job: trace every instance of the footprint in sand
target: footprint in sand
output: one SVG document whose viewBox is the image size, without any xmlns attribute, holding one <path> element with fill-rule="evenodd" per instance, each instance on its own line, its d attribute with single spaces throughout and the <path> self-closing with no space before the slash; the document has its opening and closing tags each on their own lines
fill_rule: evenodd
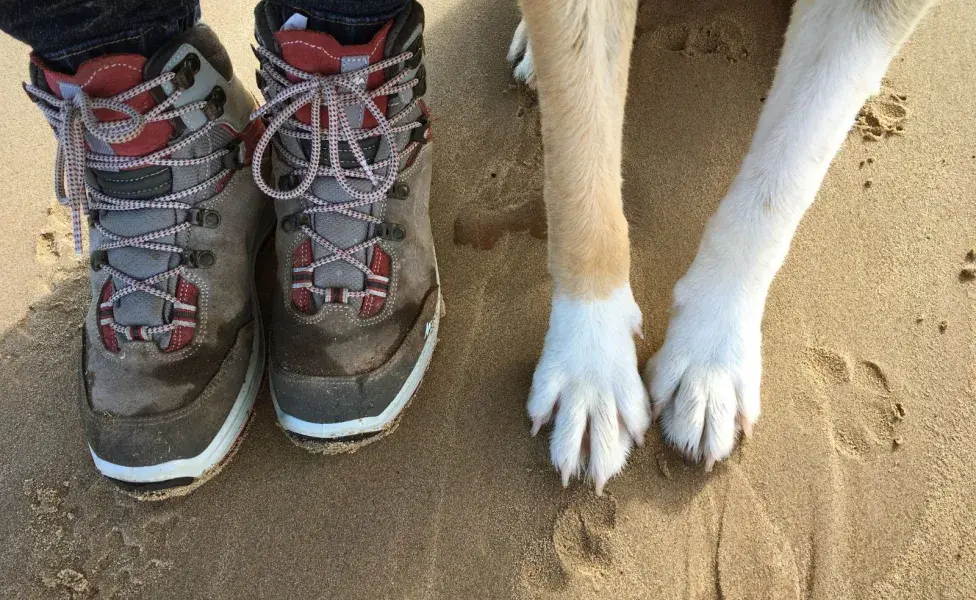
<svg viewBox="0 0 976 600">
<path fill-rule="evenodd" d="M 561 512 L 557 518 L 553 530 L 553 542 L 558 559 L 564 575 L 570 579 L 581 577 L 597 577 L 612 565 L 612 545 L 611 534 L 616 525 L 617 503 L 611 496 L 599 497 L 589 495 L 577 499 Z"/>
<path fill-rule="evenodd" d="M 84 491 L 72 481 L 65 481 L 58 485 L 39 485 L 33 480 L 26 480 L 23 487 L 24 495 L 32 513 L 28 531 L 33 542 L 30 551 L 39 570 L 33 573 L 38 585 L 38 597 L 65 598 L 70 599 L 131 597 L 167 575 L 174 563 L 164 558 L 168 550 L 166 532 L 177 522 L 177 513 L 162 510 L 147 516 L 138 512 L 133 503 L 127 500 L 115 506 L 93 511 L 82 510 L 77 496 Z M 108 518 L 117 525 L 106 527 L 105 521 L 109 512 L 114 514 Z"/>
<path fill-rule="evenodd" d="M 556 517 L 552 530 L 551 543 L 537 549 L 521 567 L 519 597 L 545 599 L 612 598 L 622 600 L 641 600 L 647 598 L 716 598 L 750 600 L 792 600 L 801 598 L 801 579 L 796 560 L 797 552 L 771 517 L 744 472 L 732 466 L 718 480 L 714 479 L 707 486 L 670 496 L 663 512 L 657 502 L 649 502 L 645 489 L 619 503 L 613 496 L 596 497 L 591 494 L 577 493 Z M 675 492 L 675 481 L 663 485 Z M 676 485 L 683 488 L 689 481 Z"/>
<path fill-rule="evenodd" d="M 39 275 L 35 282 L 38 294 L 45 295 L 51 292 L 53 284 L 59 281 L 72 272 L 77 272 L 82 268 L 83 264 L 75 254 L 71 223 L 66 211 L 61 210 L 60 205 L 55 204 L 47 208 L 46 217 L 43 229 L 36 240 L 35 251 L 35 263 L 39 268 Z"/>
<path fill-rule="evenodd" d="M 500 164 L 492 166 L 486 175 L 487 182 L 476 205 L 484 208 L 464 207 L 464 211 L 456 218 L 454 227 L 455 243 L 483 250 L 490 250 L 505 233 L 513 233 L 525 231 L 537 239 L 546 239 L 546 218 L 543 198 L 542 177 L 543 159 L 541 137 L 538 127 L 538 110 L 525 102 L 531 102 L 530 92 L 522 91 L 522 106 L 520 110 L 522 131 L 513 157 Z"/>
<path fill-rule="evenodd" d="M 904 406 L 892 392 L 887 375 L 878 363 L 867 360 L 850 361 L 839 353 L 823 348 L 808 349 L 807 372 L 819 389 L 818 398 L 830 416 L 835 449 L 843 455 L 857 459 L 864 459 L 895 447 L 899 440 L 895 435 L 897 425 L 905 416 Z"/>
<path fill-rule="evenodd" d="M 743 29 L 739 24 L 724 18 L 720 18 L 705 24 L 679 23 L 661 27 L 651 32 L 650 40 L 659 47 L 689 57 L 704 55 L 719 55 L 732 62 L 747 58 L 749 54 Z"/>
<path fill-rule="evenodd" d="M 564 593 L 582 589 L 595 590 L 604 589 L 605 584 L 613 581 L 618 573 L 624 573 L 614 561 L 614 543 L 618 509 L 616 500 L 611 496 L 597 497 L 590 493 L 575 493 L 560 510 L 553 524 L 550 538 L 530 551 L 520 566 L 519 583 L 521 590 L 517 597 L 547 599 L 563 597 Z"/>
<path fill-rule="evenodd" d="M 802 598 L 801 581 L 795 557 L 796 553 L 783 534 L 772 521 L 748 479 L 740 472 L 735 471 L 729 474 L 729 485 L 721 518 L 715 568 L 716 587 L 719 598 L 730 600 L 734 598 L 756 600 L 764 599 L 789 600 Z"/>
<path fill-rule="evenodd" d="M 173 561 L 157 557 L 160 552 L 166 552 L 166 531 L 176 525 L 178 520 L 175 513 L 161 513 L 141 522 L 125 522 L 110 529 L 93 549 L 88 563 L 91 567 L 93 577 L 100 590 L 118 595 L 124 595 L 164 577 L 173 567 Z"/>
<path fill-rule="evenodd" d="M 537 239 L 546 239 L 546 219 L 544 206 L 540 198 L 516 201 L 500 208 L 478 210 L 459 216 L 455 221 L 455 244 L 468 245 L 481 250 L 490 250 L 505 233 L 527 231 Z"/>
<path fill-rule="evenodd" d="M 59 597 L 69 600 L 78 600 L 91 597 L 98 592 L 84 574 L 70 568 L 65 568 L 59 570 L 55 575 L 43 578 L 43 585 Z"/>
<path fill-rule="evenodd" d="M 901 135 L 904 131 L 904 124 L 908 116 L 908 112 L 905 106 L 908 97 L 895 91 L 887 85 L 883 85 L 881 91 L 867 101 L 860 111 L 856 119 L 855 128 L 864 141 L 876 141 L 896 135 Z"/>
<path fill-rule="evenodd" d="M 47 207 L 44 228 L 37 241 L 35 252 L 35 257 L 41 264 L 58 266 L 64 256 L 71 257 L 74 255 L 72 230 L 70 220 L 64 213 L 57 204 Z"/>
</svg>

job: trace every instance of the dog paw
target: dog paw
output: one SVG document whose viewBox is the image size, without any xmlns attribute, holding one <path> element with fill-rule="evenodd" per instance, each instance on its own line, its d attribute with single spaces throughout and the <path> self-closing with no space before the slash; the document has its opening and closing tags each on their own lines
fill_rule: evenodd
<svg viewBox="0 0 976 600">
<path fill-rule="evenodd" d="M 734 448 L 739 432 L 749 437 L 760 412 L 761 334 L 762 301 L 749 301 L 708 291 L 708 285 L 696 285 L 695 276 L 688 276 L 676 286 L 671 318 L 664 345 L 646 366 L 645 375 L 653 402 L 653 417 L 660 416 L 664 438 L 695 463 L 704 459 L 706 471 L 710 471 L 715 463 L 727 457 Z"/>
<path fill-rule="evenodd" d="M 584 472 L 601 495 L 605 482 L 623 468 L 634 443 L 641 445 L 650 421 L 648 396 L 639 376 L 633 335 L 640 334 L 641 314 L 628 286 L 618 290 L 605 300 L 585 301 L 557 295 L 553 298 L 551 318 L 542 354 L 535 372 L 527 408 L 531 419 L 533 437 L 547 422 L 554 421 L 549 445 L 552 463 L 561 475 L 565 487 L 571 478 Z"/>
<path fill-rule="evenodd" d="M 535 88 L 535 72 L 532 49 L 528 37 L 528 33 L 524 19 L 523 19 L 518 26 L 513 37 L 507 56 L 508 60 L 513 66 L 513 72 L 516 79 L 524 83 L 531 88 Z"/>
</svg>

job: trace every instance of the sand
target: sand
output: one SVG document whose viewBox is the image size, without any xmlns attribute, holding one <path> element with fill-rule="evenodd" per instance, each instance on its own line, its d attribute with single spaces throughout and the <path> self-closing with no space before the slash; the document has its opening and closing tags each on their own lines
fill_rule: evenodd
<svg viewBox="0 0 976 600">
<path fill-rule="evenodd" d="M 447 311 L 437 352 L 424 385 L 395 434 L 350 456 L 315 456 L 292 445 L 274 423 L 270 399 L 262 393 L 248 439 L 220 476 L 185 498 L 147 505 L 123 495 L 97 476 L 87 456 L 73 399 L 80 324 L 87 292 L 83 266 L 73 257 L 65 212 L 51 205 L 52 136 L 17 84 L 26 71 L 24 47 L 5 38 L 0 44 L 5 118 L 0 121 L 0 195 L 3 199 L 0 342 L 0 598 L 445 598 L 816 598 L 976 598 L 976 334 L 976 282 L 960 276 L 976 243 L 976 71 L 976 14 L 968 0 L 947 0 L 932 11 L 891 67 L 882 95 L 868 103 L 832 168 L 773 286 L 764 323 L 763 415 L 753 438 L 710 475 L 685 464 L 653 434 L 601 499 L 576 482 L 565 491 L 548 465 L 545 441 L 529 438 L 524 403 L 545 330 L 548 304 L 537 109 L 532 97 L 513 87 L 503 56 L 518 18 L 513 0 L 428 0 L 429 99 L 434 111 L 435 167 L 432 209 Z M 633 288 L 646 317 L 641 362 L 662 343 L 671 289 L 691 260 L 705 222 L 738 168 L 772 77 L 789 7 L 781 0 L 647 0 L 639 18 L 625 138 L 624 189 L 633 242 Z M 210 0 L 203 13 L 228 44 L 240 73 L 249 80 L 253 64 L 248 3 Z"/>
</svg>

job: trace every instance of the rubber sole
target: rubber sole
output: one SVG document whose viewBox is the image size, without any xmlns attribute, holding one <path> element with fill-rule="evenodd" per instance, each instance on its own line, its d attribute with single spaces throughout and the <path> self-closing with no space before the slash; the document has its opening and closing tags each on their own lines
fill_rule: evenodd
<svg viewBox="0 0 976 600">
<path fill-rule="evenodd" d="M 282 428 L 288 438 L 298 447 L 311 453 L 326 455 L 351 454 L 392 434 L 398 427 L 406 410 L 416 395 L 416 391 L 402 409 L 384 429 L 377 431 L 338 438 L 325 439 L 321 438 L 315 438 L 291 432 Z"/>
<path fill-rule="evenodd" d="M 438 330 L 443 307 L 443 300 L 438 295 L 438 302 L 423 349 L 403 386 L 383 412 L 376 416 L 336 423 L 317 423 L 306 421 L 285 413 L 278 403 L 273 385 L 269 379 L 269 388 L 279 424 L 296 445 L 312 452 L 326 454 L 333 454 L 353 452 L 390 434 L 397 427 L 400 417 L 418 390 L 431 361 L 438 338 Z"/>
<path fill-rule="evenodd" d="M 108 478 L 123 493 L 139 501 L 150 502 L 162 501 L 187 495 L 206 483 L 221 472 L 231 461 L 238 451 L 247 435 L 254 416 L 253 411 L 249 416 L 244 427 L 223 459 L 196 478 L 186 477 L 161 482 L 145 483 L 136 483 Z"/>
</svg>

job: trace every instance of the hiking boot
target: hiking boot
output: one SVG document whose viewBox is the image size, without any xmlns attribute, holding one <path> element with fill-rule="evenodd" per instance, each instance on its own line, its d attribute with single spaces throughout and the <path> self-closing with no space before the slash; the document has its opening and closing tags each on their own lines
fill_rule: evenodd
<svg viewBox="0 0 976 600">
<path fill-rule="evenodd" d="M 229 57 L 210 28 L 201 24 L 182 34 L 150 58 L 134 54 L 109 55 L 87 61 L 72 75 L 52 71 L 38 57 L 32 57 L 28 92 L 41 109 L 58 136 L 55 182 L 58 199 L 72 209 L 76 249 L 80 252 L 84 216 L 90 237 L 92 302 L 84 325 L 79 398 L 86 440 L 98 471 L 136 495 L 155 497 L 183 494 L 212 475 L 232 451 L 248 420 L 262 377 L 265 355 L 252 269 L 258 247 L 273 225 L 269 204 L 252 181 L 251 155 L 264 126 L 249 119 L 255 101 L 233 74 Z"/>
<path fill-rule="evenodd" d="M 282 22 L 262 2 L 256 9 L 257 52 L 260 61 L 259 84 L 268 102 L 256 112 L 266 119 L 268 129 L 257 146 L 256 157 L 271 147 L 272 177 L 269 183 L 259 177 L 258 185 L 276 200 L 277 226 L 278 287 L 272 306 L 270 349 L 270 388 L 280 424 L 300 445 L 328 452 L 351 450 L 388 432 L 421 383 L 436 342 L 441 303 L 437 270 L 428 212 L 431 170 L 428 112 L 422 99 L 426 86 L 422 39 L 423 11 L 418 3 L 411 4 L 363 45 L 342 45 L 327 33 L 306 29 L 307 19 L 298 13 Z"/>
</svg>

